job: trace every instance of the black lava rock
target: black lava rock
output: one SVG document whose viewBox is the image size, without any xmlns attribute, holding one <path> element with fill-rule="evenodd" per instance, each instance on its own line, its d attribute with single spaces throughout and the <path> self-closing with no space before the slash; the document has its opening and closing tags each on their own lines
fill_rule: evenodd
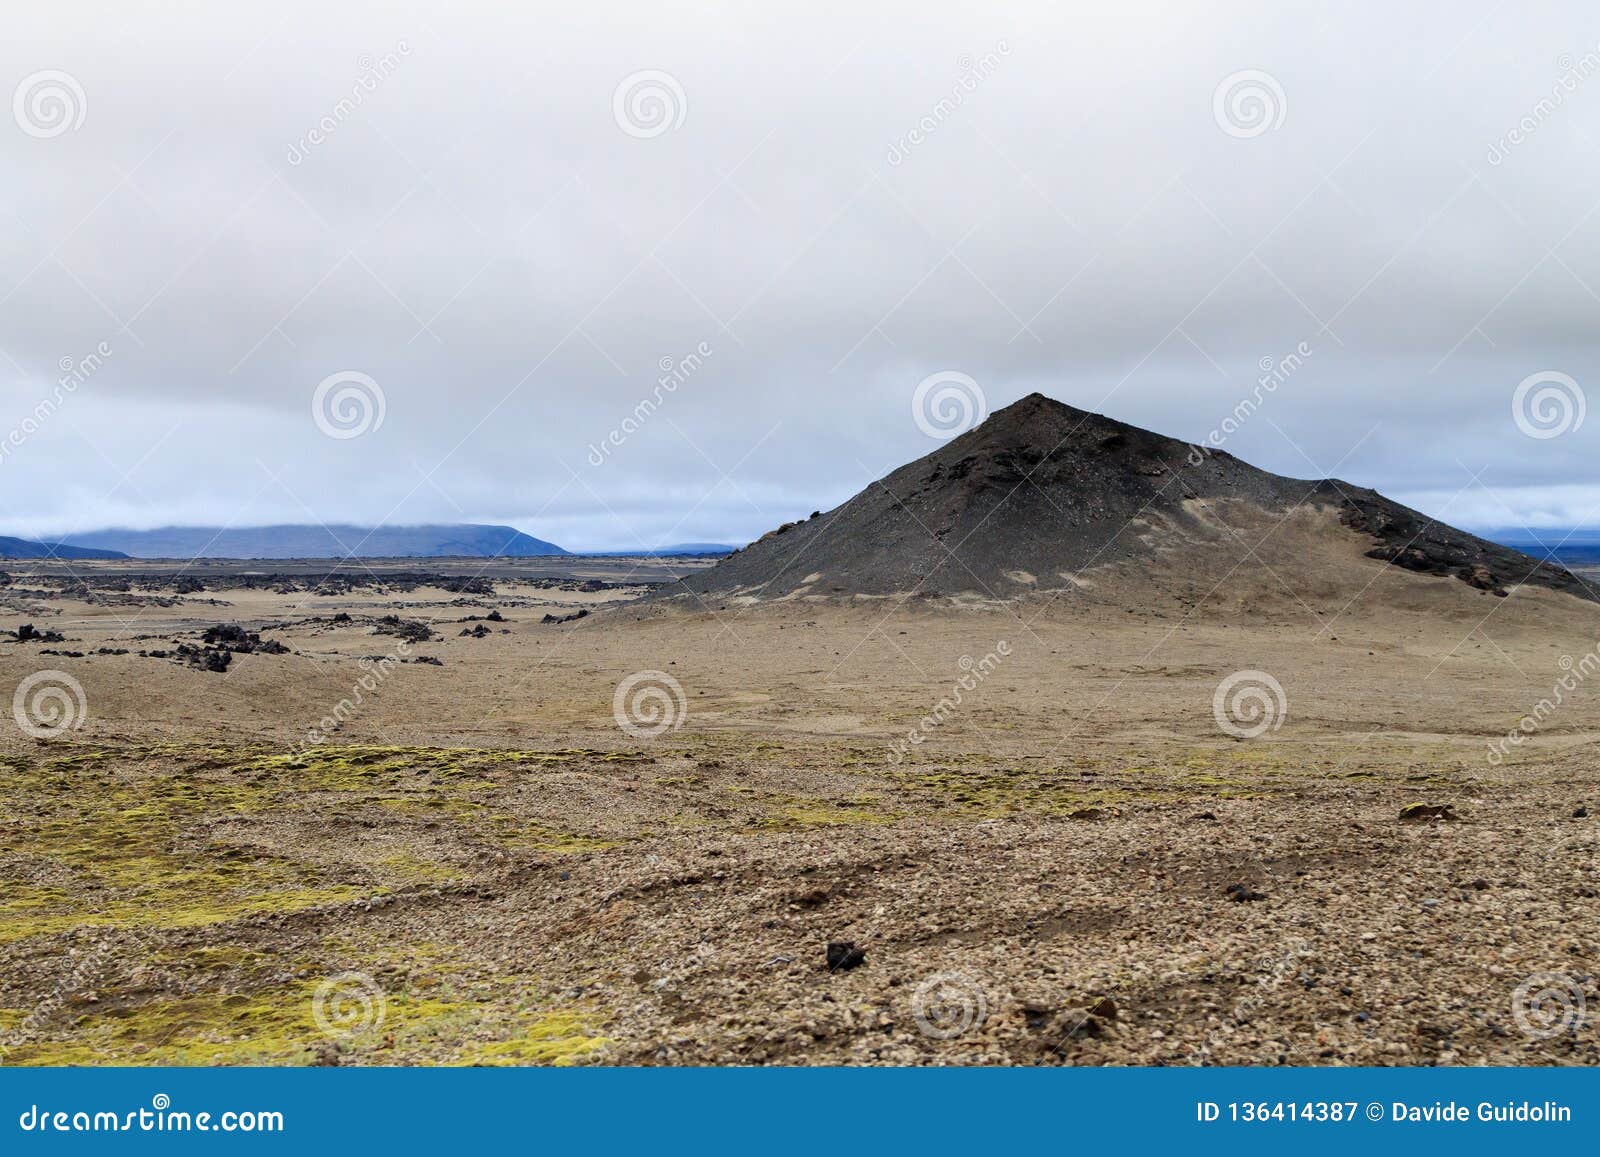
<svg viewBox="0 0 1600 1157">
<path fill-rule="evenodd" d="M 865 950 L 858 947 L 853 941 L 829 941 L 826 948 L 826 957 L 827 967 L 830 972 L 839 972 L 848 971 L 861 966 L 866 962 Z"/>
</svg>

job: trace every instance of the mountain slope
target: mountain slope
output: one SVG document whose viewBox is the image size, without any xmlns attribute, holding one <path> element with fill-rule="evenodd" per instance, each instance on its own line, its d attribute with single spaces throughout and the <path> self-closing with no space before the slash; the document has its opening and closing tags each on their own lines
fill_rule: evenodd
<svg viewBox="0 0 1600 1157">
<path fill-rule="evenodd" d="M 127 556 L 119 551 L 66 545 L 61 543 L 45 543 L 4 536 L 0 536 L 0 558 L 28 559 L 33 558 L 85 559 L 104 558 L 121 558 Z"/>
<path fill-rule="evenodd" d="M 265 558 L 422 557 L 532 557 L 568 554 L 564 549 L 506 526 L 461 524 L 443 525 L 363 527 L 348 525 L 284 525 L 246 528 L 170 527 L 146 531 L 108 530 L 70 536 L 65 541 L 75 546 L 113 549 L 138 558 Z"/>
<path fill-rule="evenodd" d="M 780 528 L 705 571 L 683 580 L 678 590 L 768 599 L 796 595 L 951 594 L 969 592 L 1005 598 L 1027 591 L 1092 585 L 1101 572 L 1121 570 L 1125 575 L 1228 576 L 1281 526 L 1291 522 L 1311 543 L 1275 560 L 1314 582 L 1322 553 L 1354 550 L 1414 572 L 1455 576 L 1480 589 L 1502 594 L 1524 582 L 1595 599 L 1589 588 L 1565 570 L 1431 520 L 1372 491 L 1335 480 L 1300 481 L 1262 471 L 1222 451 L 1212 452 L 1032 393 L 925 457 L 900 468 L 834 510 Z M 1302 512 L 1319 520 L 1308 531 Z"/>
</svg>

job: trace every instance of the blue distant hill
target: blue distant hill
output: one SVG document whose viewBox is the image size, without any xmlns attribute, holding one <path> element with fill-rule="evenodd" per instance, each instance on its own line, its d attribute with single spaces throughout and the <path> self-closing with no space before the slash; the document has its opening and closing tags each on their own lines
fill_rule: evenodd
<svg viewBox="0 0 1600 1157">
<path fill-rule="evenodd" d="M 732 553 L 740 548 L 734 545 L 713 543 L 682 543 L 651 549 L 596 551 L 584 552 L 593 557 L 658 557 L 681 556 L 720 556 Z"/>
<path fill-rule="evenodd" d="M 124 558 L 125 554 L 114 550 L 64 545 L 60 543 L 38 542 L 0 535 L 0 558 L 26 559 L 41 558 L 82 559 L 107 558 Z"/>
<path fill-rule="evenodd" d="M 229 558 L 242 559 L 418 557 L 529 557 L 567 555 L 569 551 L 506 526 L 471 524 L 366 527 L 342 524 L 332 525 L 288 524 L 272 526 L 235 528 L 205 527 L 170 527 L 141 531 L 113 529 L 68 536 L 63 541 L 73 547 L 120 552 L 136 558 L 155 559 Z"/>
<path fill-rule="evenodd" d="M 1520 528 L 1495 528 L 1481 534 L 1489 540 L 1522 552 L 1536 559 L 1552 561 L 1565 566 L 1589 566 L 1600 565 L 1600 531 L 1587 528 L 1530 529 Z"/>
</svg>

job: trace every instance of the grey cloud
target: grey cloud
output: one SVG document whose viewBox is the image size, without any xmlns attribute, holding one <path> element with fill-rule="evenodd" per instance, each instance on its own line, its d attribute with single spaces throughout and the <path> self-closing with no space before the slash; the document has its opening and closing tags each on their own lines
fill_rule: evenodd
<svg viewBox="0 0 1600 1157">
<path fill-rule="evenodd" d="M 147 5 L 15 14 L 0 59 L 7 89 L 45 69 L 73 75 L 87 103 L 81 126 L 44 139 L 0 120 L 0 428 L 17 428 L 72 360 L 108 342 L 113 355 L 0 462 L 15 533 L 173 522 L 494 519 L 578 548 L 748 536 L 841 499 L 888 468 L 934 447 L 910 415 L 911 392 L 931 372 L 956 368 L 978 381 L 992 410 L 1030 391 L 1200 440 L 1254 390 L 1261 359 L 1314 351 L 1227 439 L 1227 449 L 1284 474 L 1335 473 L 1476 524 L 1594 518 L 1585 497 L 1600 416 L 1560 438 L 1530 439 L 1512 422 L 1511 393 L 1526 375 L 1555 368 L 1594 390 L 1600 290 L 1600 143 L 1590 136 L 1600 91 L 1600 17 L 1576 2 L 1504 9 L 1485 3 L 1304 13 L 1249 3 L 1209 17 L 1189 5 L 846 6 L 584 12 L 559 6 Z M 321 434 L 310 412 L 316 383 L 342 369 L 371 375 L 387 403 L 382 428 L 344 441 Z M 1213 116 L 1218 83 L 1243 69 L 1269 73 L 1283 92 L 1282 124 L 1254 136 L 1229 135 Z M 643 69 L 670 73 L 685 94 L 680 126 L 640 138 L 613 119 L 617 84 Z M 595 467 L 588 451 L 653 395 L 663 359 L 679 360 L 705 342 L 714 352 Z"/>
</svg>

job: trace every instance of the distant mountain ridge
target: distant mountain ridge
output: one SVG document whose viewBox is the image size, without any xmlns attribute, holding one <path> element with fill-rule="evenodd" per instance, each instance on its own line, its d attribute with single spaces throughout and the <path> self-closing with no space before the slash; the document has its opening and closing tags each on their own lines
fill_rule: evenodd
<svg viewBox="0 0 1600 1157">
<path fill-rule="evenodd" d="M 682 556 L 717 556 L 730 554 L 740 549 L 738 545 L 718 543 L 706 543 L 694 542 L 673 544 L 650 549 L 606 550 L 581 552 L 592 557 L 659 557 Z"/>
<path fill-rule="evenodd" d="M 1539 559 L 1544 559 L 1565 565 L 1591 566 L 1600 565 L 1600 533 L 1587 527 L 1554 529 L 1496 528 L 1480 531 L 1482 537 Z"/>
<path fill-rule="evenodd" d="M 567 550 L 504 525 L 462 524 L 367 527 L 348 525 L 283 524 L 271 526 L 232 528 L 208 527 L 169 527 L 140 531 L 112 529 L 67 536 L 62 540 L 68 547 L 111 551 L 137 558 L 224 558 L 259 559 L 377 557 L 529 557 L 568 555 Z"/>
<path fill-rule="evenodd" d="M 17 559 L 48 558 L 52 557 L 66 559 L 122 558 L 127 556 L 119 551 L 54 543 L 39 542 L 0 535 L 0 558 Z"/>
</svg>

